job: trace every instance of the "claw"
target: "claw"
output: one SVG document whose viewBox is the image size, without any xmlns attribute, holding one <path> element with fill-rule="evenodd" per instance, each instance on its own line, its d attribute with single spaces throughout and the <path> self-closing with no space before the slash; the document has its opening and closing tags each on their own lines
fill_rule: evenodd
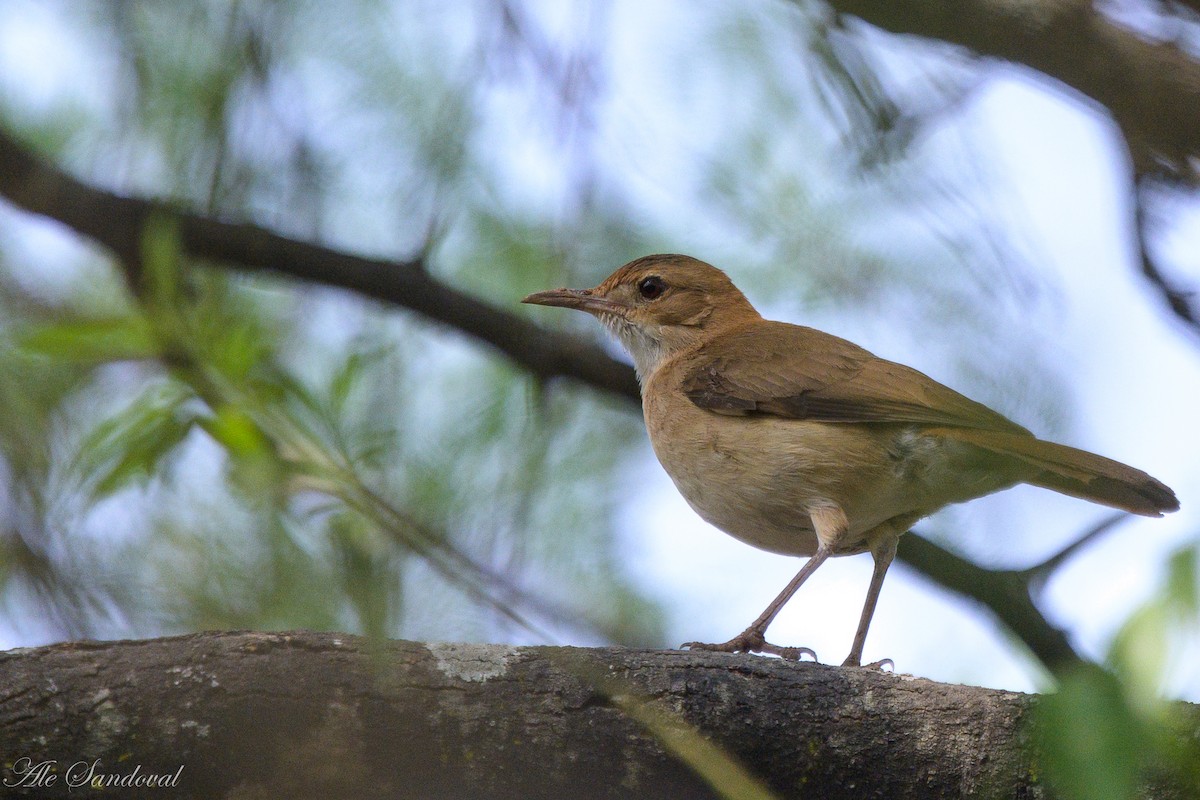
<svg viewBox="0 0 1200 800">
<path fill-rule="evenodd" d="M 866 669 L 874 669 L 882 671 L 895 671 L 895 665 L 893 660 L 889 658 L 883 659 L 863 665 L 848 658 L 841 666 L 849 666 L 858 667 Z"/>
<path fill-rule="evenodd" d="M 786 660 L 795 661 L 799 661 L 803 660 L 803 655 L 807 655 L 815 662 L 819 660 L 814 650 L 807 647 L 777 647 L 766 642 L 763 651 L 773 653 Z"/>
<path fill-rule="evenodd" d="M 763 634 L 757 630 L 749 629 L 725 643 L 717 643 L 687 642 L 680 646 L 684 649 L 736 653 L 764 653 L 778 656 L 786 660 L 801 661 L 804 655 L 809 655 L 815 662 L 817 658 L 815 651 L 806 647 L 782 647 L 766 642 Z"/>
</svg>

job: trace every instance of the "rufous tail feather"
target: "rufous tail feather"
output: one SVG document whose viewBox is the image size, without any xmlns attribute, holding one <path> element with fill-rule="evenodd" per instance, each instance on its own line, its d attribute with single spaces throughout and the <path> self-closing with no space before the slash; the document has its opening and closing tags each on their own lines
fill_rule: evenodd
<svg viewBox="0 0 1200 800">
<path fill-rule="evenodd" d="M 1180 503 L 1171 489 L 1145 472 L 1116 461 L 1089 452 L 1016 433 L 960 428 L 937 428 L 926 432 L 968 443 L 991 452 L 1021 461 L 1034 468 L 1022 481 L 1069 495 L 1141 515 L 1160 517 L 1163 513 L 1178 510 Z"/>
</svg>

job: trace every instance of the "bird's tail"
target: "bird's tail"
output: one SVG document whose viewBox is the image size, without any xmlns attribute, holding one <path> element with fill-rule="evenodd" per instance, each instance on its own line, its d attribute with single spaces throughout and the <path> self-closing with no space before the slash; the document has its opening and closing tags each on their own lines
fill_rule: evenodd
<svg viewBox="0 0 1200 800">
<path fill-rule="evenodd" d="M 1180 503 L 1171 489 L 1145 472 L 1113 460 L 1082 450 L 1042 440 L 1024 434 L 960 428 L 939 428 L 929 433 L 964 442 L 994 453 L 1014 459 L 1031 467 L 1031 471 L 1022 477 L 1023 481 L 1068 495 L 1146 516 L 1160 517 L 1163 513 L 1178 510 Z"/>
</svg>

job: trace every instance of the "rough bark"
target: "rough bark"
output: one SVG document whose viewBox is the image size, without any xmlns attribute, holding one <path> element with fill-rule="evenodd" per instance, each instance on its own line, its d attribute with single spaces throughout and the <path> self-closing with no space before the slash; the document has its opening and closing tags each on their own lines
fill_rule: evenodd
<svg viewBox="0 0 1200 800">
<path fill-rule="evenodd" d="M 0 748 L 9 785 L 44 761 L 55 762 L 58 778 L 54 785 L 7 790 L 30 796 L 69 796 L 68 769 L 99 758 L 98 775 L 178 775 L 177 787 L 143 789 L 144 797 L 421 797 L 522 798 L 715 797 L 717 793 L 680 760 L 690 727 L 700 732 L 699 743 L 713 743 L 782 797 L 844 798 L 1043 797 L 1023 746 L 1033 696 L 940 683 L 898 674 L 742 655 L 672 651 L 382 642 L 324 633 L 221 633 L 132 642 L 66 644 L 0 653 Z"/>
</svg>

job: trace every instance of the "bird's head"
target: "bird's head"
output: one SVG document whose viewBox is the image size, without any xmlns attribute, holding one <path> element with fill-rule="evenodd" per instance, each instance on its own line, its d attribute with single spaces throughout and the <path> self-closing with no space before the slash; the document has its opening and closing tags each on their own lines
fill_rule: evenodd
<svg viewBox="0 0 1200 800">
<path fill-rule="evenodd" d="M 706 263 L 684 255 L 666 254 L 642 257 L 623 266 L 593 289 L 559 289 L 539 292 L 524 298 L 524 303 L 573 308 L 593 314 L 613 332 L 633 358 L 639 376 L 643 381 L 666 359 L 682 351 L 699 345 L 718 332 L 761 318 L 746 298 L 722 271 Z"/>
</svg>

